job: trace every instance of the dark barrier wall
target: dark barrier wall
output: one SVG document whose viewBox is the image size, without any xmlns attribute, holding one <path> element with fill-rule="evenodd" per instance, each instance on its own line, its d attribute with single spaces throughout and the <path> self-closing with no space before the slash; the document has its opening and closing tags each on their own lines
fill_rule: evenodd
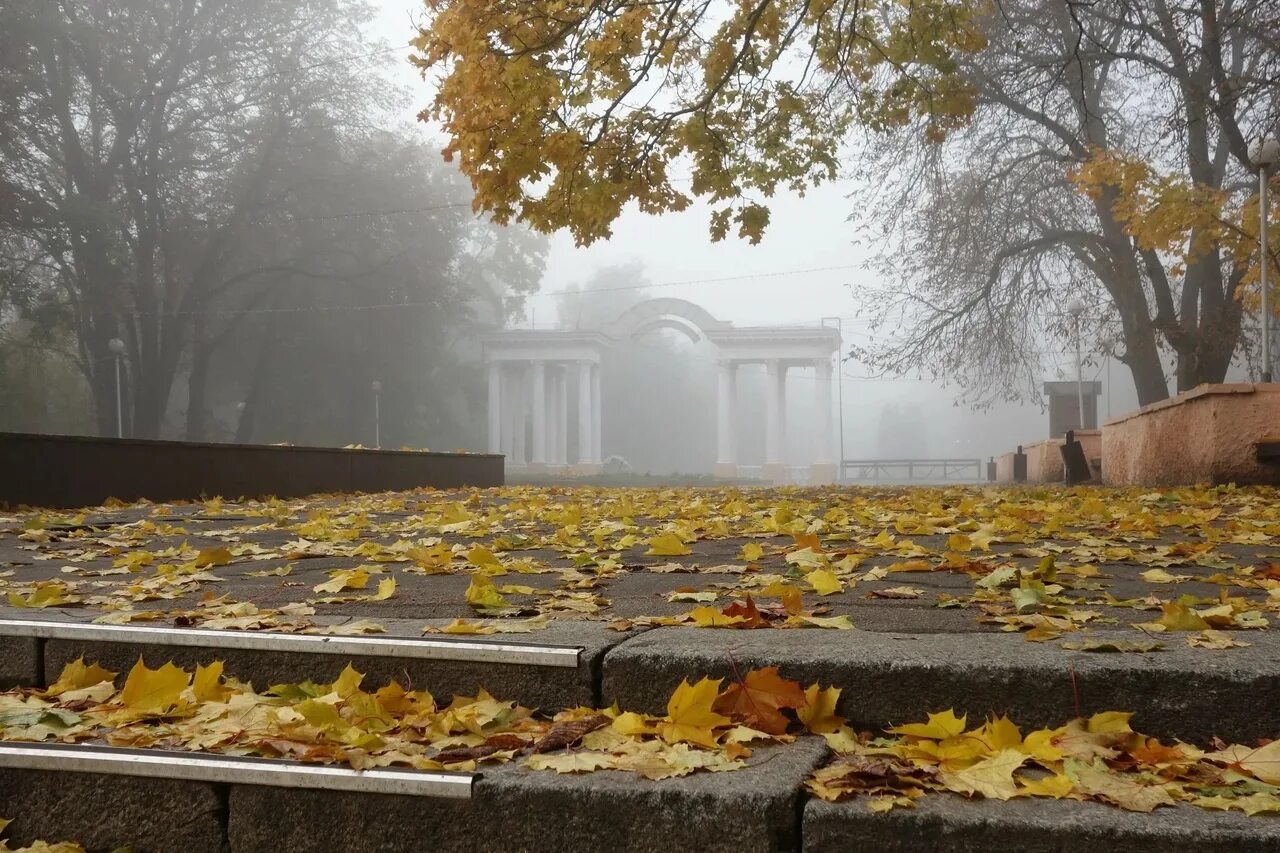
<svg viewBox="0 0 1280 853">
<path fill-rule="evenodd" d="M 324 492 L 374 492 L 429 487 L 496 486 L 504 484 L 503 456 L 495 455 L 177 442 L 71 436 L 0 433 L 0 504 L 69 508 L 100 504 L 110 496 L 127 501 L 143 498 L 155 501 L 198 499 L 203 496 L 242 497 L 295 497 Z"/>
</svg>

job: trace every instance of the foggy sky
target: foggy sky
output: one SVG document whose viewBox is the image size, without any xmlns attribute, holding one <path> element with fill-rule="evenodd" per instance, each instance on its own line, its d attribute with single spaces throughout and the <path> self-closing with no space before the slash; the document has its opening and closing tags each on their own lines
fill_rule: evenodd
<svg viewBox="0 0 1280 853">
<path fill-rule="evenodd" d="M 717 245 L 709 240 L 707 207 L 696 203 L 684 213 L 652 217 L 630 209 L 614 224 L 614 237 L 580 249 L 566 233 L 552 236 L 541 294 L 530 298 L 527 321 L 545 327 L 555 324 L 555 296 L 547 293 L 587 279 L 594 269 L 639 259 L 654 285 L 763 274 L 767 277 L 654 288 L 654 295 L 680 297 L 699 304 L 719 318 L 739 325 L 816 324 L 824 317 L 842 317 L 846 344 L 868 342 L 868 330 L 857 318 L 857 290 L 876 283 L 872 272 L 860 268 L 872 253 L 854 243 L 871 239 L 846 220 L 854 212 L 849 183 L 834 183 L 809 192 L 803 199 L 783 191 L 770 201 L 772 222 L 761 244 L 754 247 L 731 236 Z M 863 379 L 866 369 L 848 360 L 843 365 L 846 458 L 877 456 L 875 439 L 881 411 L 889 404 L 919 405 L 930 432 L 928 452 L 934 456 L 988 456 L 1048 437 L 1048 417 L 1038 406 L 1001 406 L 985 413 L 954 407 L 954 390 L 912 379 Z M 421 7 L 421 0 L 373 0 L 382 9 L 368 35 L 401 45 L 413 35 L 411 23 Z M 405 111 L 405 124 L 430 101 L 432 92 L 408 64 L 398 57 L 396 65 L 413 102 Z M 1110 409 L 1115 416 L 1136 407 L 1136 396 L 1126 369 L 1113 363 Z M 1045 380 L 1075 378 L 1072 354 L 1047 355 Z M 1085 379 L 1106 379 L 1103 369 L 1086 369 Z M 842 268 L 786 275 L 773 274 L 833 267 Z M 433 135 L 433 129 L 420 125 L 424 134 Z M 1105 418 L 1105 398 L 1098 405 Z"/>
</svg>

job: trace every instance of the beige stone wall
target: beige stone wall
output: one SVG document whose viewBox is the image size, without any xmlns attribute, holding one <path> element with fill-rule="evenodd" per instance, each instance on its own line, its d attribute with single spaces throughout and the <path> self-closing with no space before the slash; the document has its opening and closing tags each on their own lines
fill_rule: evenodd
<svg viewBox="0 0 1280 853">
<path fill-rule="evenodd" d="M 1062 457 L 1061 447 L 1065 445 L 1065 439 L 1051 439 L 1024 447 L 1027 458 L 1027 472 L 1028 482 L 1044 483 L 1061 482 L 1065 481 L 1065 467 Z M 1075 433 L 1076 439 L 1082 444 L 1085 455 L 1096 475 L 1101 459 L 1102 436 L 1099 430 L 1080 430 Z"/>
<path fill-rule="evenodd" d="M 1280 484 L 1280 465 L 1258 463 L 1255 445 L 1263 437 L 1280 434 L 1280 384 L 1237 383 L 1202 386 L 1104 425 L 1102 436 L 1102 471 L 1106 484 L 1164 486 L 1201 483 Z"/>
</svg>

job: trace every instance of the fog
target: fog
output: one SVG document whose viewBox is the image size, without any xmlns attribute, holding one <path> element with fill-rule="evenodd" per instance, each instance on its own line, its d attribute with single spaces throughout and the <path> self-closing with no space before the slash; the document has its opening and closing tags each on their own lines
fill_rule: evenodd
<svg viewBox="0 0 1280 853">
<path fill-rule="evenodd" d="M 555 293 L 611 267 L 639 263 L 650 285 L 648 295 L 684 298 L 739 326 L 820 324 L 824 318 L 839 318 L 848 344 L 874 340 L 861 314 L 860 291 L 870 284 L 884 284 L 867 268 L 869 235 L 858 231 L 849 220 L 859 213 L 850 197 L 852 181 L 845 180 L 809 191 L 803 198 L 786 192 L 772 200 L 772 224 L 761 244 L 753 246 L 732 237 L 714 244 L 707 233 L 707 206 L 696 202 L 686 211 L 655 218 L 630 209 L 614 224 L 612 238 L 580 248 L 567 233 L 552 235 L 540 293 L 531 296 L 519 327 L 553 328 L 563 323 Z M 911 376 L 871 376 L 861 363 L 845 360 L 841 372 L 845 458 L 985 458 L 1049 436 L 1047 411 L 1038 403 L 997 405 L 981 412 L 956 403 L 957 389 Z M 664 335 L 643 344 L 675 355 L 690 366 L 687 388 L 666 390 L 670 408 L 652 424 L 638 424 L 615 403 L 605 413 L 606 444 L 643 472 L 709 471 L 714 458 L 715 426 L 713 348 L 694 346 L 678 336 Z M 744 370 L 739 410 L 749 425 L 742 459 L 763 459 L 763 366 Z M 789 429 L 785 453 L 797 465 L 805 456 L 810 431 L 796 427 L 810 423 L 812 372 L 793 381 L 787 415 Z M 1099 410 L 1119 414 L 1137 407 L 1137 398 L 1122 366 L 1114 365 Z M 391 42 L 417 12 L 415 0 L 382 0 L 376 31 Z M 1074 353 L 1066 350 L 1045 353 L 1045 381 L 1075 378 Z M 631 383 L 647 381 L 641 376 L 622 377 L 609 370 L 606 401 L 636 399 Z M 662 426 L 679 423 L 698 425 L 690 445 L 673 440 L 679 433 Z M 415 87 L 416 104 L 427 103 L 415 72 L 405 67 L 405 85 Z M 1085 368 L 1086 381 L 1103 381 L 1108 373 L 1105 366 Z M 914 427 L 905 434 L 885 427 L 906 421 Z"/>
<path fill-rule="evenodd" d="M 566 232 L 540 238 L 517 224 L 503 229 L 470 215 L 467 181 L 440 155 L 445 142 L 439 128 L 416 120 L 433 93 L 406 59 L 420 0 L 377 0 L 358 40 L 334 48 L 333 73 L 306 78 L 318 105 L 338 117 L 322 138 L 303 125 L 288 141 L 289 156 L 243 185 L 272 184 L 276 233 L 244 231 L 235 248 L 245 259 L 189 274 L 197 284 L 216 274 L 227 281 L 199 295 L 192 284 L 173 291 L 165 335 L 183 318 L 195 318 L 172 343 L 151 341 L 147 306 L 132 305 L 90 325 L 57 292 L 38 261 L 17 265 L 0 303 L 0 382 L 6 383 L 0 430 L 114 433 L 209 440 L 488 449 L 481 340 L 498 330 L 596 329 L 643 299 L 675 296 L 738 328 L 839 326 L 844 342 L 835 380 L 839 450 L 845 459 L 986 458 L 1049 436 L 1048 414 L 1035 392 L 1009 403 L 996 386 L 963 389 L 925 364 L 889 373 L 847 355 L 851 346 L 873 349 L 896 329 L 872 324 L 878 296 L 899 286 L 893 271 L 875 262 L 887 248 L 911 264 L 911 246 L 887 243 L 865 224 L 870 187 L 902 178 L 890 160 L 877 171 L 771 199 L 772 221 L 760 245 L 710 238 L 705 204 L 655 218 L 629 208 L 613 225 L 611 238 L 580 248 Z M 665 330 L 611 343 L 602 362 L 603 454 L 621 457 L 637 472 L 706 474 L 716 459 L 716 348 L 709 341 Z M 817 434 L 814 369 L 792 370 L 786 403 L 784 463 L 803 466 Z M 1084 380 L 1104 383 L 1099 408 L 1105 421 L 1139 406 L 1130 372 L 1094 346 L 1111 320 L 1100 318 L 1086 340 Z M 764 366 L 743 366 L 738 387 L 739 462 L 750 470 L 764 461 Z M 235 211 L 236 184 L 184 206 L 191 258 L 231 251 L 199 234 L 207 207 Z M 1047 322 L 1034 382 L 1076 379 L 1075 356 L 1054 322 Z M 255 162 L 228 151 L 220 175 L 248 174 Z M 39 238 L 19 235 L 14 244 L 26 252 Z M 296 187 L 335 184 L 309 196 Z M 336 179 L 324 152 L 345 170 Z M 313 219 L 338 225 L 304 229 Z M 183 186 L 199 186 L 193 171 Z"/>
</svg>

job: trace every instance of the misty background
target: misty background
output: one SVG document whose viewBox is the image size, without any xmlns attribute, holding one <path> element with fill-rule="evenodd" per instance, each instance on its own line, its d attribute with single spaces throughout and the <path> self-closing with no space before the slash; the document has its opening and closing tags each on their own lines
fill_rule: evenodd
<svg viewBox="0 0 1280 853">
<path fill-rule="evenodd" d="M 866 295 L 895 285 L 873 261 L 888 245 L 860 223 L 866 177 L 772 199 L 772 224 L 758 247 L 732 238 L 712 244 L 704 205 L 656 219 L 630 210 L 615 224 L 612 238 L 580 249 L 567 234 L 542 237 L 518 227 L 500 229 L 471 216 L 468 185 L 440 156 L 443 138 L 415 118 L 432 93 L 407 60 L 419 0 L 381 0 L 368 7 L 342 0 L 268 3 L 281 17 L 267 26 L 222 21 L 225 32 L 242 34 L 226 56 L 207 58 L 184 90 L 182 137 L 120 179 L 131 250 L 146 258 L 145 275 L 171 281 L 164 307 L 103 294 L 114 265 L 108 254 L 67 292 L 40 263 L 21 264 L 23 240 L 42 240 L 38 220 L 28 235 L 5 236 L 6 269 L 0 304 L 0 430 L 115 434 L 114 367 L 124 370 L 124 432 L 143 437 L 301 444 L 373 444 L 373 383 L 381 383 L 382 446 L 485 450 L 483 381 L 479 336 L 503 328 L 593 327 L 648 297 L 681 297 L 738 326 L 840 324 L 846 349 L 876 342 Z M 622 455 L 638 472 L 709 472 L 715 456 L 715 347 L 668 332 L 656 332 L 611 350 L 603 367 L 604 453 Z M 915 375 L 880 375 L 853 358 L 839 369 L 844 458 L 987 457 L 1048 436 L 1048 417 L 1035 395 L 1017 403 L 990 401 L 980 411 L 958 401 L 959 389 Z M 741 462 L 755 465 L 763 457 L 763 366 L 740 372 Z M 789 383 L 786 461 L 804 461 L 812 422 L 812 372 L 799 371 Z M 1105 382 L 1099 407 L 1105 418 L 1137 407 L 1128 371 L 1094 352 L 1083 378 Z M 1075 378 L 1074 353 L 1060 341 L 1047 338 L 1040 356 L 1042 381 Z M 27 32 L 9 27 L 0 49 L 18 58 L 6 70 L 0 98 L 13 95 Z M 100 38 L 162 45 L 169 34 L 126 20 Z M 4 152 L 6 169 L 39 171 L 10 148 Z M 73 201 L 54 199 L 66 216 L 77 216 Z M 105 318 L 119 314 L 132 319 L 119 329 Z M 115 337 L 127 346 L 118 359 L 109 346 Z M 12 147 L 20 135 L 0 127 Z M 142 292 L 123 280 L 121 291 Z"/>
</svg>

